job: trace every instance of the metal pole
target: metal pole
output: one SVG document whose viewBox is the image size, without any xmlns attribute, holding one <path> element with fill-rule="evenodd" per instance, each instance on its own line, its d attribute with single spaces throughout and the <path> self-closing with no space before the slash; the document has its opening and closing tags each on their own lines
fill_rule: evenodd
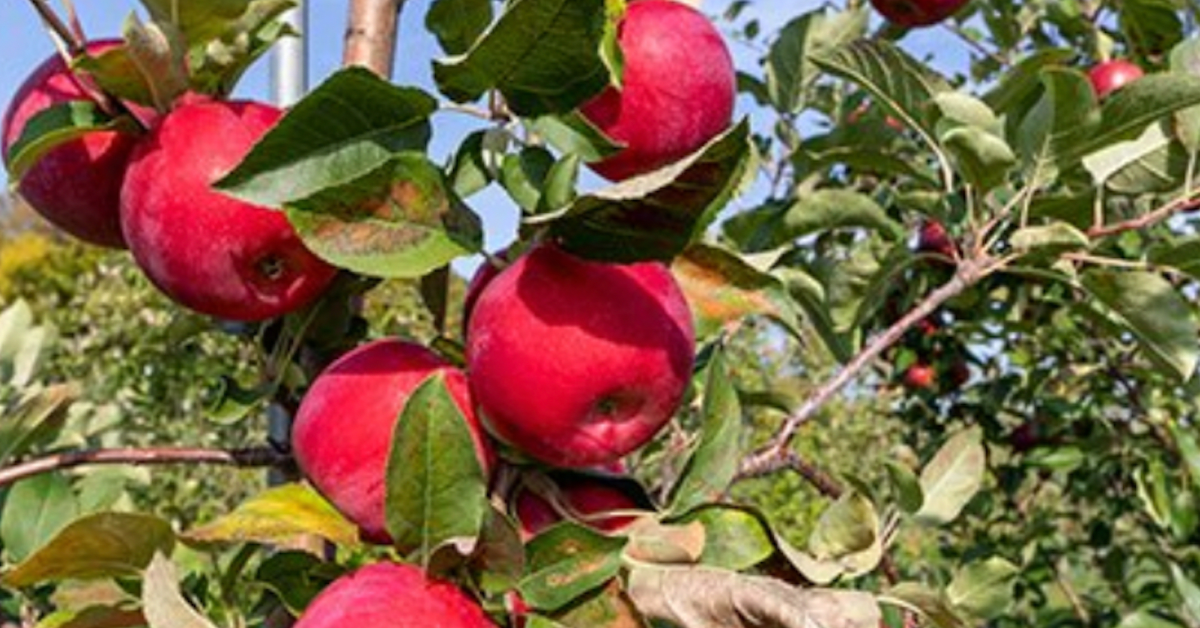
<svg viewBox="0 0 1200 628">
<path fill-rule="evenodd" d="M 298 33 L 300 37 L 287 37 L 278 42 L 273 53 L 271 68 L 271 100 L 280 107 L 289 107 L 299 100 L 307 93 L 308 85 L 308 0 L 298 0 L 296 8 L 286 13 L 281 19 Z"/>
</svg>

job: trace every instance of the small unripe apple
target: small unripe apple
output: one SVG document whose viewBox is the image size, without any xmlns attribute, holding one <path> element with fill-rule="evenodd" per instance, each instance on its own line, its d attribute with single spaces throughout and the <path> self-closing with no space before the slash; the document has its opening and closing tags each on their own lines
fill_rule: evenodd
<svg viewBox="0 0 1200 628">
<path fill-rule="evenodd" d="M 951 16 L 968 3 L 968 0 L 871 0 L 872 6 L 889 21 L 898 25 L 910 28 L 928 26 L 941 22 Z"/>
<path fill-rule="evenodd" d="M 630 3 L 618 29 L 618 41 L 625 60 L 621 88 L 610 87 L 579 109 L 584 117 L 624 148 L 613 155 L 589 165 L 593 170 L 610 180 L 619 181 L 657 169 L 695 152 L 730 125 L 734 105 L 736 82 L 731 56 L 720 34 L 703 14 L 691 7 L 674 0 L 638 0 Z"/>
<path fill-rule="evenodd" d="M 370 565 L 338 578 L 313 599 L 296 624 L 296 628 L 495 628 L 495 624 L 488 618 L 476 602 L 451 583 L 429 578 L 423 571 L 412 565 L 385 562 Z"/>
<path fill-rule="evenodd" d="M 642 508 L 639 504 L 620 490 L 596 480 L 580 480 L 573 482 L 560 482 L 557 498 L 562 506 L 588 526 L 603 532 L 617 532 L 634 522 L 637 517 L 629 516 L 602 516 L 606 512 L 638 510 Z M 549 501 L 528 489 L 518 492 L 515 502 L 515 513 L 520 525 L 522 538 L 527 540 L 563 519 L 562 515 Z"/>
<path fill-rule="evenodd" d="M 462 372 L 422 346 L 395 339 L 384 339 L 365 344 L 341 357 L 322 372 L 305 395 L 296 416 L 292 432 L 292 445 L 297 464 L 311 483 L 344 514 L 360 526 L 363 538 L 371 542 L 388 544 L 385 514 L 387 460 L 390 454 L 394 430 L 408 397 L 427 377 L 439 372 L 444 374 L 447 387 L 456 405 L 466 418 L 474 440 L 476 453 L 486 474 L 490 469 L 494 455 L 473 411 L 466 379 Z"/>
<path fill-rule="evenodd" d="M 120 189 L 130 154 L 138 136 L 116 131 L 94 131 L 60 144 L 42 156 L 21 178 L 18 191 L 31 207 L 57 227 L 86 242 L 114 248 L 125 248 L 125 243 L 121 228 L 119 206 Z M 91 99 L 88 93 L 60 56 L 55 54 L 39 65 L 17 90 L 3 118 L 2 146 L 5 163 L 13 159 L 10 150 L 20 137 L 30 118 L 52 106 Z M 88 53 L 97 54 L 121 44 L 120 40 L 102 40 L 87 44 Z"/>
<path fill-rule="evenodd" d="M 335 276 L 336 270 L 307 250 L 282 213 L 246 203 L 216 192 L 210 185 L 231 170 L 282 115 L 280 109 L 253 102 L 219 102 L 193 96 L 185 99 L 133 150 L 121 195 L 122 228 L 133 256 L 150 280 L 174 301 L 199 312 L 229 320 L 254 321 L 276 317 L 303 307 L 318 297 Z"/>
<path fill-rule="evenodd" d="M 1111 60 L 1095 65 L 1088 73 L 1088 77 L 1096 94 L 1097 98 L 1102 100 L 1118 89 L 1144 76 L 1143 70 L 1134 63 L 1124 60 Z"/>
<path fill-rule="evenodd" d="M 922 363 L 918 363 L 909 367 L 905 372 L 903 376 L 903 384 L 907 387 L 914 390 L 927 390 L 933 387 L 936 380 L 936 372 L 932 365 Z"/>
<path fill-rule="evenodd" d="M 926 220 L 922 225 L 919 234 L 916 251 L 933 253 L 952 258 L 956 256 L 957 247 L 943 224 L 935 220 Z"/>
<path fill-rule="evenodd" d="M 690 378 L 693 363 L 694 337 L 691 315 L 680 289 L 666 266 L 654 262 L 623 265 L 589 262 L 570 255 L 552 245 L 541 245 L 515 261 L 490 282 L 476 301 L 467 332 L 467 356 L 471 387 L 483 421 L 494 435 L 534 458 L 551 465 L 580 468 L 608 464 L 647 442 L 664 426 L 678 408 Z"/>
</svg>

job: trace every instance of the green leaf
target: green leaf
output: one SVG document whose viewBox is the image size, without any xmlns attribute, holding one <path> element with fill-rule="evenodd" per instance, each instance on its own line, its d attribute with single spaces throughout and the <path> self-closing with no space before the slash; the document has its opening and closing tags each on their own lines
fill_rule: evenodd
<svg viewBox="0 0 1200 628">
<path fill-rule="evenodd" d="M 603 587 L 577 599 L 565 609 L 554 614 L 553 620 L 533 615 L 525 624 L 526 628 L 553 628 L 576 627 L 599 628 L 630 628 L 643 626 L 643 620 L 617 580 L 611 580 Z"/>
<path fill-rule="evenodd" d="M 628 262 L 671 259 L 699 238 L 736 190 L 751 167 L 748 123 L 743 121 L 688 158 L 648 174 L 633 178 L 612 187 L 577 198 L 563 213 L 542 215 L 526 221 L 531 224 L 550 222 L 552 234 L 560 240 L 563 248 L 576 255 L 597 261 Z"/>
<path fill-rule="evenodd" d="M 194 91 L 222 96 L 231 94 L 244 73 L 255 61 L 266 53 L 279 40 L 286 36 L 303 36 L 277 18 L 296 5 L 295 0 L 252 0 L 241 15 L 231 20 L 223 20 L 214 23 L 212 31 L 200 37 L 188 36 L 190 81 Z"/>
<path fill-rule="evenodd" d="M 441 171 L 419 154 L 403 152 L 371 173 L 286 206 L 287 217 L 309 249 L 330 263 L 368 276 L 415 278 L 436 270 L 456 258 L 481 251 L 483 236 L 479 219 L 446 186 Z"/>
<path fill-rule="evenodd" d="M 1193 487 L 1200 489 L 1200 442 L 1195 435 L 1175 422 L 1170 422 L 1168 427 L 1179 451 L 1191 480 Z"/>
<path fill-rule="evenodd" d="M 188 91 L 189 87 L 184 35 L 171 22 L 157 21 L 145 24 L 132 12 L 125 21 L 122 30 L 129 59 L 144 79 L 149 90 L 153 106 L 161 112 L 169 111 L 176 99 Z"/>
<path fill-rule="evenodd" d="M 476 131 L 467 136 L 460 145 L 450 165 L 447 169 L 447 179 L 455 193 L 462 198 L 467 198 L 485 188 L 494 178 L 493 172 L 488 166 L 484 151 L 484 142 L 488 135 L 488 131 Z"/>
<path fill-rule="evenodd" d="M 6 414 L 0 414 L 0 465 L 6 464 L 10 459 L 23 455 L 39 443 L 52 439 L 66 421 L 70 407 L 80 395 L 80 391 L 73 385 L 61 384 L 50 387 L 23 401 L 13 410 Z"/>
<path fill-rule="evenodd" d="M 605 26 L 604 0 L 518 0 L 509 3 L 497 22 L 465 54 L 434 62 L 433 73 L 441 92 L 457 102 L 469 102 L 478 99 L 489 89 L 499 89 L 513 112 L 521 116 L 529 116 L 570 111 L 597 94 L 608 84 L 609 75 L 599 55 Z"/>
<path fill-rule="evenodd" d="M 922 113 L 937 94 L 951 90 L 946 80 L 887 41 L 875 39 L 860 39 L 839 47 L 828 53 L 809 57 L 825 72 L 855 82 L 871 93 L 877 103 L 883 106 L 906 127 L 917 130 L 928 138 L 932 138 L 933 134 L 924 121 Z"/>
<path fill-rule="evenodd" d="M 1120 27 L 1131 47 L 1141 56 L 1159 56 L 1184 39 L 1184 25 L 1179 12 L 1179 7 L 1171 0 L 1127 0 L 1122 3 L 1119 18 Z"/>
<path fill-rule="evenodd" d="M 431 4 L 425 19 L 425 27 L 436 36 L 442 48 L 447 54 L 456 55 L 467 51 L 492 22 L 493 13 L 491 0 L 435 0 Z"/>
<path fill-rule="evenodd" d="M 95 102 L 76 100 L 50 106 L 38 112 L 28 120 L 17 140 L 10 146 L 6 159 L 10 179 L 15 180 L 20 178 L 44 156 L 58 146 L 93 132 L 104 131 L 132 132 L 137 126 L 127 117 L 114 119 L 105 114 Z"/>
<path fill-rule="evenodd" d="M 554 156 L 543 147 L 524 147 L 519 153 L 506 155 L 500 168 L 498 179 L 511 198 L 527 213 L 533 213 L 537 211 L 548 175 L 555 164 Z"/>
<path fill-rule="evenodd" d="M 896 240 L 904 238 L 906 234 L 904 227 L 889 217 L 884 209 L 870 197 L 864 194 L 847 190 L 833 189 L 823 189 L 800 196 L 785 212 L 782 219 L 782 236 L 788 240 L 826 230 L 855 227 L 876 230 L 888 239 Z"/>
<path fill-rule="evenodd" d="M 1005 114 L 1014 112 L 1036 98 L 1042 86 L 1041 72 L 1044 68 L 1065 65 L 1076 56 L 1077 51 L 1063 48 L 1045 48 L 1032 53 L 1025 57 L 1001 77 L 999 84 L 982 98 L 996 113 Z"/>
<path fill-rule="evenodd" d="M 907 513 L 914 514 L 919 511 L 925 500 L 921 485 L 917 476 L 911 469 L 899 462 L 892 460 L 886 460 L 885 465 L 901 509 Z"/>
<path fill-rule="evenodd" d="M 701 414 L 700 441 L 688 459 L 674 487 L 669 512 L 677 514 L 684 513 L 706 502 L 715 502 L 724 495 L 737 472 L 740 458 L 742 415 L 736 391 L 725 363 L 724 351 L 719 345 L 709 361 Z"/>
<path fill-rule="evenodd" d="M 125 101 L 154 107 L 154 96 L 149 80 L 134 61 L 127 45 L 123 44 L 105 50 L 98 54 L 84 54 L 73 61 L 72 67 L 87 73 L 103 91 Z"/>
<path fill-rule="evenodd" d="M 1144 131 L 1145 127 L 1175 112 L 1200 104 L 1200 76 L 1163 73 L 1148 75 L 1128 84 L 1108 97 L 1102 106 L 1102 123 L 1088 125 L 1075 130 L 1064 156 L 1069 159 L 1078 159 L 1117 142 L 1135 138 Z"/>
<path fill-rule="evenodd" d="M 770 557 L 775 552 L 771 534 L 758 515 L 734 506 L 714 505 L 699 508 L 679 520 L 686 523 L 696 522 L 704 527 L 705 535 L 704 547 L 698 562 L 704 565 L 737 571 L 749 569 Z"/>
<path fill-rule="evenodd" d="M 310 602 L 338 575 L 341 568 L 308 552 L 298 551 L 277 551 L 263 561 L 254 574 L 253 584 L 262 586 L 274 593 L 289 611 L 296 616 L 301 615 Z"/>
<path fill-rule="evenodd" d="M 1091 154 L 1083 159 L 1083 165 L 1097 184 L 1105 184 L 1116 192 L 1135 194 L 1159 190 L 1165 191 L 1174 187 L 1180 179 L 1173 170 L 1182 175 L 1181 168 L 1170 168 L 1171 140 L 1160 125 L 1151 125 L 1136 139 L 1120 142 Z M 1125 173 L 1119 180 L 1113 181 L 1116 176 Z M 1131 181 L 1133 174 L 1141 176 Z"/>
<path fill-rule="evenodd" d="M 1025 252 L 1060 252 L 1090 248 L 1090 241 L 1086 234 L 1070 224 L 1065 222 L 1054 221 L 1048 224 L 1021 228 L 1014 232 L 1010 238 L 1010 243 L 1015 250 Z"/>
<path fill-rule="evenodd" d="M 818 77 L 818 73 L 808 56 L 828 54 L 831 50 L 866 35 L 869 13 L 863 6 L 852 10 L 830 14 L 825 10 L 811 12 L 794 19 L 782 28 L 767 54 L 766 63 L 766 83 L 770 101 L 779 112 L 792 113 L 799 111 L 805 102 L 806 91 Z"/>
<path fill-rule="evenodd" d="M 945 595 L 940 592 L 930 589 L 923 584 L 911 582 L 902 582 L 890 588 L 880 597 L 880 601 L 886 603 L 898 603 L 906 608 L 917 612 L 928 619 L 938 628 L 967 628 L 970 624 L 956 612 Z"/>
<path fill-rule="evenodd" d="M 698 243 L 689 247 L 672 262 L 671 270 L 686 297 L 695 319 L 697 337 L 704 338 L 717 334 L 727 324 L 755 314 L 765 315 L 777 321 L 795 335 L 800 336 L 800 319 L 786 287 L 778 278 L 758 270 L 732 251 L 713 245 Z"/>
<path fill-rule="evenodd" d="M 972 563 L 957 571 L 946 590 L 946 596 L 953 608 L 964 613 L 980 619 L 991 619 L 1001 616 L 1013 602 L 1013 587 L 1019 572 L 1018 567 L 1000 557 L 992 557 L 980 562 Z"/>
<path fill-rule="evenodd" d="M 1009 171 L 1017 162 L 1017 157 L 1009 145 L 1001 137 L 975 127 L 959 127 L 945 133 L 939 138 L 956 165 L 956 170 L 970 183 L 984 193 L 1005 182 Z"/>
<path fill-rule="evenodd" d="M 1150 359 L 1166 374 L 1186 382 L 1194 373 L 1200 349 L 1197 336 L 1200 331 L 1192 315 L 1190 305 L 1171 283 L 1160 275 L 1148 272 L 1124 272 L 1098 269 L 1085 272 L 1080 279 L 1082 285 L 1096 300 L 1101 312 L 1106 312 L 1137 338 Z"/>
<path fill-rule="evenodd" d="M 514 589 L 525 571 L 526 561 L 525 550 L 517 523 L 495 508 L 490 508 L 471 562 L 478 569 L 480 586 L 483 591 L 490 594 L 498 594 Z"/>
<path fill-rule="evenodd" d="M 249 203 L 275 208 L 342 186 L 349 185 L 381 169 L 398 153 L 411 150 L 424 151 L 431 133 L 428 119 L 437 106 L 436 101 L 422 90 L 394 86 L 365 69 L 355 67 L 337 72 L 297 104 L 256 145 L 234 170 L 215 183 L 214 187 Z"/>
<path fill-rule="evenodd" d="M 486 493 L 487 485 L 467 421 L 448 391 L 444 374 L 438 373 L 428 378 L 411 394 L 398 419 L 387 469 L 387 529 L 396 547 L 406 554 L 415 551 L 421 560 L 427 560 L 441 544 L 456 539 L 478 539 L 488 508 Z"/>
<path fill-rule="evenodd" d="M 140 0 L 154 20 L 174 24 L 192 43 L 198 43 L 216 36 L 225 30 L 235 21 L 244 14 L 252 3 L 251 0 L 206 0 L 202 2 L 194 2 L 175 0 Z"/>
<path fill-rule="evenodd" d="M 1175 113 L 1175 135 L 1189 153 L 1195 153 L 1200 151 L 1200 106 L 1184 109 Z M 1200 39 L 1192 38 L 1181 43 L 1173 49 L 1170 55 L 1170 71 L 1174 73 L 1196 76 L 1200 76 Z"/>
<path fill-rule="evenodd" d="M 818 560 L 837 559 L 871 549 L 879 540 L 880 523 L 874 507 L 870 500 L 855 491 L 849 491 L 841 496 L 822 513 L 809 539 L 808 548 Z"/>
<path fill-rule="evenodd" d="M 345 519 L 334 507 L 307 485 L 291 483 L 269 489 L 240 504 L 230 513 L 181 535 L 185 541 L 195 544 L 229 544 L 253 542 L 266 545 L 286 543 L 301 535 L 315 535 L 339 546 L 352 547 L 359 545 L 358 527 Z"/>
<path fill-rule="evenodd" d="M 531 129 L 564 154 L 578 156 L 581 161 L 588 162 L 598 161 L 619 152 L 622 148 L 585 118 L 577 110 L 557 115 L 548 115 L 535 118 L 529 123 Z"/>
<path fill-rule="evenodd" d="M 548 611 L 558 610 L 585 593 L 598 588 L 618 574 L 621 566 L 621 553 L 626 543 L 624 538 L 606 536 L 587 527 L 571 522 L 564 522 L 550 528 L 533 539 L 527 546 L 527 571 L 518 588 L 523 599 L 535 610 Z"/>
<path fill-rule="evenodd" d="M 1162 618 L 1147 611 L 1136 611 L 1123 617 L 1117 628 L 1184 628 L 1180 624 Z"/>
<path fill-rule="evenodd" d="M 156 517 L 139 514 L 111 513 L 98 513 L 77 519 L 31 556 L 1 577 L 0 582 L 11 587 L 26 587 L 45 582 L 69 579 L 92 579 L 135 575 L 147 566 L 157 552 L 170 553 L 176 539 L 170 524 Z"/>
<path fill-rule="evenodd" d="M 954 435 L 942 446 L 921 472 L 920 484 L 926 500 L 916 515 L 917 519 L 932 524 L 943 524 L 954 520 L 981 487 L 986 469 L 986 453 L 982 444 L 982 432 L 977 428 L 971 428 Z"/>
<path fill-rule="evenodd" d="M 149 628 L 216 628 L 213 624 L 196 610 L 183 596 L 179 588 L 179 580 L 174 564 L 161 553 L 156 553 L 146 570 L 142 585 L 142 601 L 143 611 Z"/>
<path fill-rule="evenodd" d="M 229 425 L 244 419 L 247 415 L 275 393 L 276 387 L 271 383 L 261 384 L 253 388 L 245 388 L 235 379 L 227 375 L 222 375 L 211 395 L 211 400 L 207 405 L 207 415 L 210 420 L 220 425 Z"/>
<path fill-rule="evenodd" d="M 0 519 L 0 542 L 10 562 L 22 562 L 48 542 L 79 514 L 79 505 L 69 481 L 60 473 L 48 473 L 22 480 L 11 487 L 4 503 L 3 515 Z"/>
<path fill-rule="evenodd" d="M 1036 104 L 1025 116 L 1019 125 L 1016 144 L 1027 175 L 1035 178 L 1033 184 L 1053 179 L 1062 165 L 1059 157 L 1072 143 L 1076 142 L 1081 129 L 1090 134 L 1100 122 L 1100 111 L 1097 106 L 1096 96 L 1086 76 L 1077 70 L 1052 67 L 1042 70 L 1043 94 Z"/>
</svg>

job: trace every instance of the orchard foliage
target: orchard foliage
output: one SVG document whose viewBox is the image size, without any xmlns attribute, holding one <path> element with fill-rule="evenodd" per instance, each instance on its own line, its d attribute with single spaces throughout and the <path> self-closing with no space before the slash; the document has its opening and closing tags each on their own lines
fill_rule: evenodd
<svg viewBox="0 0 1200 628">
<path fill-rule="evenodd" d="M 910 31 L 880 19 L 861 1 L 796 15 L 772 33 L 745 17 L 750 0 L 732 2 L 720 23 L 731 45 L 762 51 L 757 64 L 739 68 L 740 117 L 688 156 L 636 177 L 596 188 L 583 168 L 624 148 L 578 113 L 592 98 L 627 79 L 618 26 L 626 7 L 618 0 L 434 0 L 423 19 L 446 55 L 429 63 L 436 92 L 393 84 L 360 67 L 336 72 L 291 109 L 215 187 L 230 198 L 281 213 L 311 252 L 344 272 L 318 300 L 271 322 L 233 326 L 254 356 L 231 359 L 220 411 L 229 421 L 253 421 L 264 407 L 294 409 L 321 368 L 380 328 L 360 302 L 400 279 L 419 281 L 431 328 L 408 334 L 453 362 L 465 362 L 450 262 L 483 255 L 484 224 L 497 212 L 514 212 L 522 226 L 501 267 L 535 246 L 552 246 L 593 263 L 666 262 L 688 299 L 696 334 L 695 368 L 682 406 L 656 440 L 606 469 L 555 470 L 504 446 L 492 477 L 483 474 L 462 410 L 439 375 L 420 382 L 396 416 L 381 492 L 388 548 L 371 547 L 339 512 L 303 482 L 274 487 L 209 520 L 182 526 L 84 494 L 90 476 L 37 475 L 10 488 L 0 523 L 7 613 L 38 626 L 266 626 L 297 614 L 331 581 L 359 566 L 399 559 L 455 584 L 497 624 L 535 626 L 1050 626 L 1193 627 L 1200 624 L 1200 437 L 1197 433 L 1198 290 L 1195 175 L 1200 145 L 1200 57 L 1195 8 L 1157 1 L 1025 3 L 976 0 L 933 29 L 972 59 L 965 74 L 948 75 L 910 53 Z M 281 35 L 282 1 L 145 2 L 148 20 L 130 17 L 122 46 L 74 62 L 123 107 L 57 106 L 35 117 L 6 163 L 32 164 L 62 142 L 96 130 L 149 124 L 126 117 L 139 106 L 167 115 L 186 91 L 227 97 L 243 70 Z M 45 330 L 18 304 L 0 317 L 0 466 L 75 444 L 53 442 L 79 389 L 33 377 Z M 589 482 L 629 495 L 633 522 L 615 529 L 562 494 Z M 860 447 L 797 448 L 798 432 L 838 432 L 855 412 L 881 423 Z M 804 533 L 777 491 L 799 476 L 823 499 Z M 447 161 L 427 152 L 442 116 L 480 118 Z M 565 519 L 523 540 L 515 499 L 527 491 Z M 1087 70 L 1116 57 L 1135 63 L 1146 74 L 1098 96 Z M 493 185 L 512 203 L 481 208 L 478 193 Z"/>
</svg>

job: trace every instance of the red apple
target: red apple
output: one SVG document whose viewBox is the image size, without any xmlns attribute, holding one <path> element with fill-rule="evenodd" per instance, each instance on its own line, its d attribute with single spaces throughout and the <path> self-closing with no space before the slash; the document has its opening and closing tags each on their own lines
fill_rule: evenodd
<svg viewBox="0 0 1200 628">
<path fill-rule="evenodd" d="M 589 262 L 570 255 L 551 245 L 542 245 L 515 261 L 485 288 L 476 303 L 467 333 L 467 357 L 472 391 L 486 426 L 499 438 L 539 460 L 552 465 L 579 468 L 608 464 L 646 443 L 675 414 L 690 378 L 693 363 L 694 335 L 691 316 L 682 293 L 666 266 L 656 263 L 620 265 Z"/>
<path fill-rule="evenodd" d="M 916 250 L 922 252 L 935 253 L 943 256 L 952 258 L 956 257 L 957 247 L 943 224 L 935 220 L 927 220 L 922 224 L 919 234 Z"/>
<path fill-rule="evenodd" d="M 617 511 L 642 510 L 641 506 L 620 490 L 596 480 L 580 480 L 573 482 L 560 482 L 557 498 L 562 506 L 582 522 L 597 530 L 604 532 L 617 532 L 635 521 L 634 516 L 599 516 L 606 512 Z M 562 515 L 547 499 L 525 488 L 518 493 L 515 502 L 515 513 L 520 524 L 522 539 L 527 540 L 562 520 Z"/>
<path fill-rule="evenodd" d="M 909 367 L 905 372 L 903 376 L 903 382 L 906 387 L 916 390 L 926 390 L 932 388 L 936 380 L 936 375 L 934 367 L 930 365 L 921 363 L 917 363 Z"/>
<path fill-rule="evenodd" d="M 951 16 L 968 3 L 968 0 L 871 0 L 872 6 L 890 22 L 909 28 L 928 26 L 942 21 Z"/>
<path fill-rule="evenodd" d="M 476 453 L 486 473 L 490 470 L 493 454 L 472 409 L 466 378 L 463 373 L 420 345 L 388 338 L 366 344 L 344 355 L 323 371 L 306 394 L 296 415 L 292 433 L 292 447 L 299 467 L 316 488 L 350 519 L 359 525 L 364 539 L 383 544 L 390 543 L 385 524 L 386 468 L 396 423 L 409 396 L 425 379 L 437 372 L 444 373 L 449 392 L 467 420 L 475 442 Z"/>
<path fill-rule="evenodd" d="M 624 57 L 623 85 L 620 90 L 611 86 L 579 109 L 584 117 L 623 147 L 618 153 L 589 165 L 599 174 L 611 180 L 622 180 L 657 169 L 693 153 L 728 127 L 732 117 L 736 87 L 734 70 L 731 56 L 720 34 L 706 17 L 694 8 L 673 0 L 640 0 L 631 3 L 618 27 L 618 42 Z"/>
<path fill-rule="evenodd" d="M 119 203 L 121 185 L 130 154 L 137 140 L 136 136 L 115 131 L 95 131 L 60 144 L 41 157 L 21 178 L 18 190 L 27 203 L 57 227 L 84 241 L 107 247 L 124 248 L 125 244 L 121 229 Z M 60 57 L 56 54 L 47 59 L 29 76 L 16 92 L 3 118 L 2 147 L 6 164 L 13 156 L 9 152 L 24 130 L 30 118 L 51 106 L 90 99 L 88 92 Z M 88 52 L 96 54 L 121 44 L 120 40 L 100 40 L 87 45 Z"/>
<path fill-rule="evenodd" d="M 965 358 L 957 357 L 949 366 L 947 370 L 948 380 L 951 386 L 955 389 L 962 388 L 970 379 L 971 373 L 969 365 Z"/>
<path fill-rule="evenodd" d="M 296 628 L 495 628 L 495 624 L 487 617 L 477 603 L 452 584 L 430 578 L 416 566 L 385 562 L 370 565 L 338 578 L 313 600 L 295 625 Z"/>
<path fill-rule="evenodd" d="M 157 287 L 178 303 L 202 313 L 230 320 L 257 321 L 284 315 L 311 302 L 327 287 L 337 271 L 306 249 L 282 213 L 239 201 L 214 191 L 210 185 L 232 169 L 283 113 L 276 108 L 253 102 L 217 102 L 198 97 L 185 98 L 133 151 L 120 198 L 124 234 L 137 263 Z"/>
<path fill-rule="evenodd" d="M 484 261 L 475 272 L 468 284 L 462 310 L 463 332 L 465 336 L 469 321 L 475 304 L 483 290 L 501 271 L 501 267 L 492 261 L 507 262 L 507 249 L 503 249 Z"/>
<path fill-rule="evenodd" d="M 1112 60 L 1095 65 L 1088 73 L 1088 77 L 1096 94 L 1097 98 L 1102 100 L 1116 90 L 1144 76 L 1143 70 L 1134 63 L 1124 60 Z"/>
</svg>

